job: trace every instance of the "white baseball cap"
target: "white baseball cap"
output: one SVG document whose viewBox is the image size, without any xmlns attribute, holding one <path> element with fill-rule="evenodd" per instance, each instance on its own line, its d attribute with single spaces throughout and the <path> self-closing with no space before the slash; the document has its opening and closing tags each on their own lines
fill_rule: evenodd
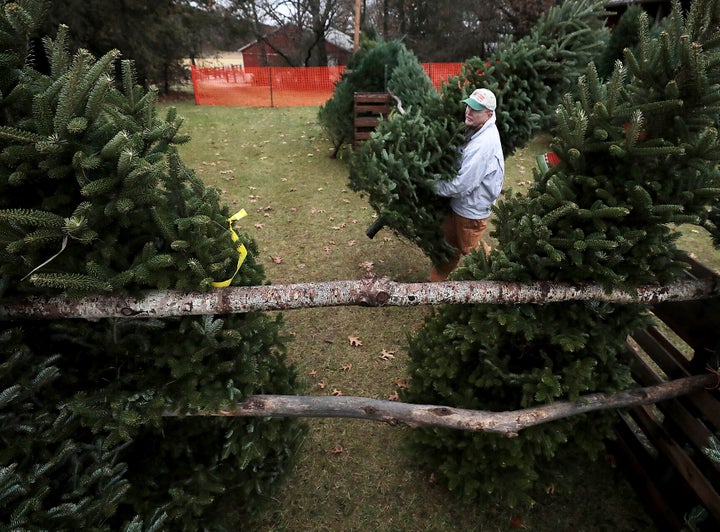
<svg viewBox="0 0 720 532">
<path fill-rule="evenodd" d="M 477 89 L 466 99 L 461 101 L 473 109 L 478 111 L 481 110 L 486 109 L 494 112 L 497 105 L 496 98 L 493 92 L 484 88 Z"/>
</svg>

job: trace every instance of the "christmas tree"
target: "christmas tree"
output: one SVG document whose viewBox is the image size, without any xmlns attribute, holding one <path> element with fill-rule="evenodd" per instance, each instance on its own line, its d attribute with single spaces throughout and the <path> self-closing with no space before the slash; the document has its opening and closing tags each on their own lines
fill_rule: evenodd
<svg viewBox="0 0 720 532">
<path fill-rule="evenodd" d="M 285 339 L 280 335 L 281 318 L 249 313 L 218 317 L 153 318 L 0 322 L 0 404 L 2 451 L 0 455 L 1 524 L 18 529 L 186 529 L 234 527 L 251 523 L 291 465 L 303 432 L 302 425 L 286 420 L 183 417 L 184 413 L 200 414 L 228 407 L 255 393 L 295 393 L 299 388 L 295 369 L 285 362 Z M 183 120 L 171 108 L 164 119 L 157 116 L 157 92 L 136 85 L 131 61 L 119 62 L 115 51 L 97 59 L 84 51 L 69 52 L 67 28 L 61 26 L 55 38 L 34 38 L 43 10 L 42 1 L 27 0 L 3 4 L 0 20 L 0 39 L 3 44 L 0 81 L 0 296 L 118 294 L 137 294 L 144 289 L 210 290 L 227 285 L 262 285 L 265 272 L 255 261 L 256 243 L 234 225 L 243 213 L 233 214 L 219 200 L 219 191 L 206 187 L 180 159 L 176 145 L 189 140 L 179 132 Z"/>
<path fill-rule="evenodd" d="M 472 58 L 463 64 L 461 75 L 448 80 L 438 93 L 427 81 L 423 69 L 392 69 L 392 83 L 397 86 L 426 88 L 422 94 L 412 93 L 412 102 L 404 102 L 402 91 L 396 94 L 403 102 L 406 113 L 396 112 L 380 123 L 375 132 L 350 159 L 350 187 L 368 195 L 370 204 L 386 225 L 421 248 L 434 264 L 441 264 L 454 254 L 454 249 L 443 239 L 439 226 L 449 211 L 446 203 L 435 197 L 432 187 L 433 181 L 454 179 L 458 147 L 464 140 L 461 102 L 476 88 L 484 87 L 493 91 L 498 99 L 497 121 L 505 157 L 512 155 L 516 149 L 527 144 L 544 125 L 565 92 L 583 71 L 588 62 L 600 52 L 608 33 L 603 23 L 605 12 L 599 0 L 576 0 L 554 7 L 541 19 L 529 35 L 517 41 L 505 40 L 491 58 Z"/>
<path fill-rule="evenodd" d="M 473 254 L 453 276 L 459 280 L 593 282 L 611 289 L 673 282 L 685 270 L 672 226 L 684 223 L 703 224 L 720 195 L 718 118 L 720 109 L 720 1 L 698 0 L 686 18 L 678 2 L 657 36 L 652 38 L 646 15 L 641 18 L 637 52 L 627 50 L 625 64 L 618 63 L 608 81 L 602 82 L 592 62 L 578 81 L 575 94 L 566 96 L 557 111 L 553 151 L 559 163 L 535 172 L 535 181 L 526 197 L 516 194 L 501 201 L 496 210 L 497 249 L 487 258 L 484 253 Z M 584 392 L 615 392 L 631 385 L 630 372 L 622 356 L 628 334 L 650 322 L 646 307 L 595 302 L 573 302 L 538 305 L 460 305 L 438 308 L 410 343 L 411 384 L 402 399 L 415 403 L 441 404 L 480 410 L 511 410 L 562 400 L 577 401 Z M 531 503 L 533 490 L 546 485 L 561 486 L 567 465 L 593 459 L 611 434 L 613 413 L 578 416 L 525 430 L 513 439 L 491 434 L 422 429 L 411 432 L 409 439 L 415 458 L 432 470 L 447 486 L 475 499 L 498 494 L 511 504 Z"/>
</svg>

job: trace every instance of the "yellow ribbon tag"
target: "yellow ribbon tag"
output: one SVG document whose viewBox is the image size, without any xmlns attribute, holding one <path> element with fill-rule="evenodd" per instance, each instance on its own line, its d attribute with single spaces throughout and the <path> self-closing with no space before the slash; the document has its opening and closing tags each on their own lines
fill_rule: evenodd
<svg viewBox="0 0 720 532">
<path fill-rule="evenodd" d="M 247 255 L 247 251 L 244 244 L 240 243 L 236 248 L 239 255 L 236 270 L 230 279 L 220 282 L 213 282 L 212 286 L 216 288 L 221 288 L 229 286 L 232 281 L 237 274 Z M 233 228 L 233 222 L 243 218 L 247 216 L 246 210 L 242 209 L 228 219 L 230 234 L 231 232 L 231 238 L 233 242 L 237 242 L 239 239 Z"/>
</svg>

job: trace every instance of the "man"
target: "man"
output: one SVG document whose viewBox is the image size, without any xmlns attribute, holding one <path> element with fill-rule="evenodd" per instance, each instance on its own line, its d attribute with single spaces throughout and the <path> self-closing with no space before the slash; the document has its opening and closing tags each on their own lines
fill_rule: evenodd
<svg viewBox="0 0 720 532">
<path fill-rule="evenodd" d="M 467 255 L 482 245 L 487 254 L 491 250 L 482 237 L 486 229 L 492 206 L 501 192 L 504 176 L 504 159 L 495 114 L 497 104 L 495 94 L 486 88 L 476 89 L 466 100 L 465 123 L 468 127 L 467 142 L 460 149 L 460 166 L 457 176 L 451 181 L 437 181 L 434 185 L 435 192 L 441 196 L 450 198 L 451 213 L 444 222 L 442 228 L 443 234 L 447 241 L 457 249 L 457 253 L 449 263 L 433 266 L 429 281 L 443 281 L 456 267 L 463 255 Z"/>
</svg>

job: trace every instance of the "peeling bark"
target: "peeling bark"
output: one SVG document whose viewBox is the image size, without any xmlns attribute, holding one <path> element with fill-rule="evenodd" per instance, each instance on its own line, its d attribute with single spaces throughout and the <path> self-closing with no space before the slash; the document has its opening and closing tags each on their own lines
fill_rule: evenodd
<svg viewBox="0 0 720 532">
<path fill-rule="evenodd" d="M 78 299 L 32 297 L 0 300 L 0 320 L 16 318 L 38 319 L 79 318 L 85 319 L 163 317 L 241 313 L 253 311 L 272 311 L 335 306 L 415 306 L 451 303 L 458 304 L 525 304 L 530 303 L 541 304 L 575 300 L 593 300 L 617 303 L 654 304 L 667 301 L 677 301 L 717 297 L 713 279 L 688 280 L 664 286 L 644 286 L 631 291 L 614 290 L 608 293 L 599 285 L 572 285 L 548 282 L 517 283 L 494 281 L 452 281 L 433 283 L 397 283 L 385 278 L 373 279 L 256 286 L 229 287 L 207 292 L 149 291 L 141 298 L 113 295 L 96 296 Z"/>
<path fill-rule="evenodd" d="M 405 425 L 411 427 L 436 427 L 472 431 L 498 433 L 510 437 L 517 436 L 520 430 L 560 419 L 595 411 L 624 408 L 655 403 L 717 386 L 719 376 L 709 373 L 679 379 L 647 387 L 632 389 L 612 394 L 597 393 L 584 396 L 577 402 L 565 401 L 520 410 L 499 412 L 471 410 L 432 405 L 419 405 L 359 397 L 258 395 L 250 397 L 237 405 L 235 409 L 212 412 L 165 412 L 166 417 L 207 416 L 246 417 L 255 416 L 349 418 L 381 421 L 391 425 Z"/>
</svg>

